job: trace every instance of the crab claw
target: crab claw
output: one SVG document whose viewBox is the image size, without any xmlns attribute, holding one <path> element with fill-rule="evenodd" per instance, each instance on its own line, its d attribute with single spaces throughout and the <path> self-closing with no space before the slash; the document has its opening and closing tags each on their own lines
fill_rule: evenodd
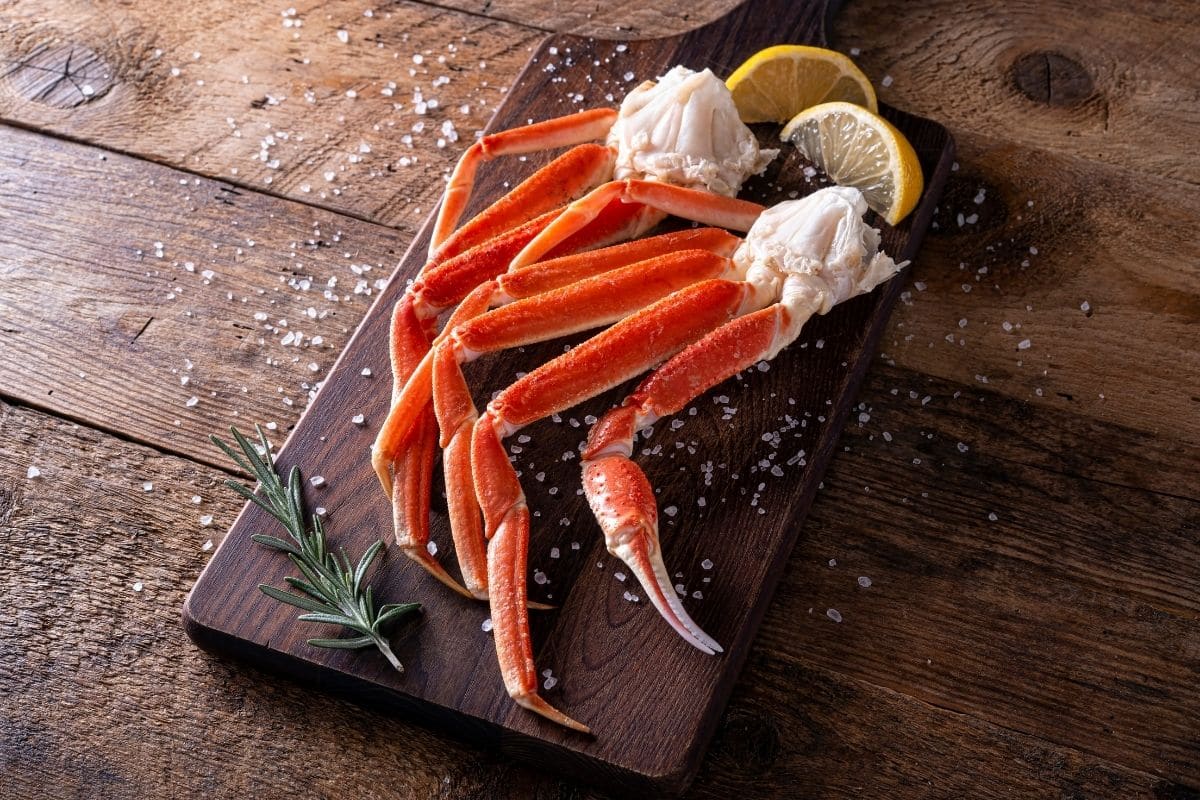
<svg viewBox="0 0 1200 800">
<path fill-rule="evenodd" d="M 653 491 L 642 470 L 622 452 L 590 459 L 584 468 L 584 488 L 592 509 L 604 532 L 608 551 L 627 565 L 640 582 L 664 620 L 690 644 L 709 655 L 722 652 L 722 647 L 690 618 L 676 594 L 663 561 L 659 544 L 657 511 Z"/>
</svg>

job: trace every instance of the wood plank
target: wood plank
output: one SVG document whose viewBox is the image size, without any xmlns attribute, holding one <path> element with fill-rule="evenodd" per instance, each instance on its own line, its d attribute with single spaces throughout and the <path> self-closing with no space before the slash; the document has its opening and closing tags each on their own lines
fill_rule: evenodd
<svg viewBox="0 0 1200 800">
<path fill-rule="evenodd" d="M 798 411 L 831 408 L 813 429 L 811 466 L 798 481 L 777 485 L 773 495 L 789 512 L 761 521 L 755 508 L 730 504 L 671 557 L 678 563 L 690 562 L 699 548 L 734 566 L 742 592 L 727 594 L 697 622 L 728 648 L 720 659 L 701 659 L 665 626 L 629 628 L 639 602 L 631 588 L 619 602 L 611 598 L 613 578 L 587 562 L 604 564 L 595 539 L 575 551 L 564 540 L 556 544 L 568 573 L 542 585 L 560 609 L 537 620 L 533 646 L 539 669 L 557 672 L 557 704 L 592 728 L 593 736 L 578 736 L 512 704 L 499 679 L 482 632 L 467 640 L 460 633 L 482 624 L 482 609 L 442 590 L 436 602 L 444 614 L 428 619 L 404 677 L 341 653 L 314 653 L 256 588 L 252 574 L 266 568 L 261 550 L 236 533 L 262 528 L 261 508 L 249 507 L 190 593 L 184 613 L 193 636 L 206 646 L 376 696 L 444 727 L 495 742 L 515 757 L 634 792 L 681 790 L 694 774 L 828 456 L 899 285 L 891 284 L 810 323 L 805 340 L 822 343 L 794 349 L 771 363 L 769 387 L 752 420 L 789 399 Z M 365 547 L 392 519 L 359 436 L 345 436 L 346 420 L 357 411 L 381 420 L 390 402 L 390 391 L 362 395 L 357 376 L 362 363 L 377 363 L 388 350 L 392 303 L 402 297 L 402 282 L 394 279 L 347 346 L 326 385 L 281 452 L 281 462 L 315 464 L 326 478 L 318 496 L 344 529 L 356 531 L 355 547 Z M 558 36 L 541 45 L 492 124 L 498 129 L 555 114 L 555 91 L 574 93 L 593 104 L 620 82 L 622 66 L 604 62 L 614 43 Z M 668 43 L 630 43 L 627 53 L 646 75 L 683 60 L 697 68 L 744 56 L 782 34 L 817 42 L 824 10 L 819 3 L 799 6 L 780 0 L 773 14 L 737 13 L 704 30 Z M 565 535 L 564 525 L 547 524 L 549 515 L 579 522 L 589 518 L 578 488 L 576 454 L 582 430 L 549 421 L 523 431 L 539 443 L 516 463 L 528 484 L 543 483 L 550 497 L 531 490 L 529 505 L 539 539 L 532 565 L 543 565 L 545 534 Z M 887 111 L 913 143 L 928 177 L 926 194 L 910 219 L 882 232 L 883 245 L 900 260 L 914 257 L 950 166 L 953 145 L 937 123 Z M 561 352 L 561 342 L 486 358 L 473 384 L 480 400 L 512 381 L 512 374 Z M 815 191 L 799 160 L 791 158 L 744 193 L 774 203 L 787 193 Z M 393 594 L 422 593 L 431 577 L 411 564 L 383 567 L 381 579 Z M 479 205 L 501 196 L 510 173 L 490 174 L 477 187 Z M 425 262 L 425 242 L 419 237 L 400 267 L 400 275 L 414 275 Z M 599 415 L 619 397 L 620 389 L 569 410 L 569 414 Z M 568 51 L 591 69 L 547 72 L 542 64 Z M 743 464 L 750 449 L 743 441 L 724 442 L 732 463 Z M 714 425 L 724 412 L 703 403 L 696 423 Z M 628 718 L 653 702 L 660 714 L 631 727 Z M 668 687 L 654 679 L 661 673 L 675 676 Z M 438 518 L 434 529 L 444 542 L 444 520 Z M 753 538 L 726 535 L 755 528 Z M 749 558 L 743 546 L 751 542 L 759 554 Z M 554 453 L 554 464 L 544 463 L 541 453 Z M 702 455 L 688 461 L 696 469 L 705 459 Z"/>
<path fill-rule="evenodd" d="M 189 2 L 186 14 L 163 14 L 159 3 L 36 0 L 5 6 L 0 39 L 0 120 L 48 131 L 234 183 L 342 211 L 413 231 L 429 212 L 461 147 L 442 128 L 449 124 L 460 141 L 469 143 L 486 122 L 542 32 L 414 2 L 390 3 L 364 16 L 369 5 L 349 0 L 290 2 L 283 6 L 248 4 L 231 13 L 226 0 Z M 49 85 L 42 77 L 67 72 L 68 79 Z"/>
<path fill-rule="evenodd" d="M 397 231 L 136 160 L 0 126 L 0 280 L 0 389 L 5 395 L 213 464 L 224 458 L 206 440 L 208 433 L 225 429 L 250 408 L 256 421 L 289 430 L 408 243 Z M 386 360 L 373 365 L 379 378 L 361 378 L 362 386 L 386 385 Z"/>
<path fill-rule="evenodd" d="M 69 798 L 83 794 L 122 800 L 167 794 L 274 797 L 323 793 L 340 796 L 387 796 L 461 798 L 604 797 L 595 790 L 551 779 L 400 720 L 196 651 L 174 620 L 184 593 L 206 556 L 202 544 L 218 538 L 241 504 L 219 485 L 224 473 L 22 407 L 0 406 L 0 523 L 10 568 L 0 590 L 10 624 L 0 625 L 0 752 L 7 790 L 13 797 Z M 897 796 L 1058 797 L 1065 794 L 1138 798 L 1187 797 L 1188 787 L 933 706 L 777 652 L 762 643 L 755 648 L 690 797 L 823 797 Z M 773 612 L 767 621 L 782 634 L 796 622 Z M 217 524 L 201 529 L 195 520 L 200 513 L 216 515 Z M 61 607 L 74 609 L 72 624 L 62 624 Z M 28 466 L 39 466 L 41 477 L 26 479 Z"/>
<path fill-rule="evenodd" d="M 856 59 L 877 85 L 889 75 L 891 85 L 879 88 L 881 100 L 942 120 L 956 132 L 969 132 L 1132 169 L 1194 185 L 1200 182 L 1200 165 L 1194 155 L 1200 108 L 1195 101 L 1200 89 L 1200 59 L 1193 45 L 1200 36 L 1200 19 L 1188 3 L 1159 3 L 1149 7 L 1109 0 L 1081 5 L 1064 0 L 995 3 L 941 1 L 914 5 L 867 0 L 848 4 L 832 23 L 831 39 L 841 50 L 859 49 Z M 1049 174 L 1030 162 L 1027 172 Z M 1188 190 L 1177 183 L 1171 193 Z"/>
<path fill-rule="evenodd" d="M 1200 703 L 1195 677 L 1200 663 L 1200 501 L 1150 492 L 1120 482 L 1155 482 L 1152 450 L 1138 452 L 1139 437 L 1005 399 L 990 392 L 887 369 L 874 371 L 862 398 L 868 420 L 848 428 L 771 611 L 763 645 L 928 702 L 1192 785 L 1200 783 L 1200 744 L 1193 736 Z M 1036 456 L 1039 450 L 1098 454 L 1097 474 L 1129 452 L 1125 467 L 1100 480 L 1084 480 L 1058 472 L 1059 464 Z M 1031 419 L 1035 443 L 1018 448 L 994 434 L 998 419 L 1020 441 L 1020 429 Z M 701 524 L 693 504 L 680 502 L 679 531 Z M 1185 480 L 1195 474 L 1194 466 L 1177 473 Z M 1186 448 L 1193 466 L 1200 451 Z M 840 625 L 825 614 L 837 608 Z"/>
<path fill-rule="evenodd" d="M 1200 188 L 970 134 L 959 143 L 959 168 L 952 176 L 927 246 L 908 276 L 910 284 L 881 348 L 898 365 L 945 379 L 986 388 L 1041 406 L 1072 410 L 1108 422 L 1160 434 L 1193 445 L 1200 443 L 1200 240 L 1192 232 L 1200 213 Z"/>
</svg>

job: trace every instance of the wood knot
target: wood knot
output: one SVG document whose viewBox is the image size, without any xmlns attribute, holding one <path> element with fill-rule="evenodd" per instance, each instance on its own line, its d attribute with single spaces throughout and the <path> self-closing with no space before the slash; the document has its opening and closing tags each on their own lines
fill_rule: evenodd
<svg viewBox="0 0 1200 800">
<path fill-rule="evenodd" d="M 1060 53 L 1045 50 L 1026 54 L 1017 59 L 1012 68 L 1015 85 L 1020 92 L 1033 101 L 1050 105 L 1067 107 L 1081 104 L 1094 94 L 1095 88 L 1091 77 L 1083 66 L 1076 61 Z"/>
<path fill-rule="evenodd" d="M 26 99 L 62 109 L 72 109 L 95 101 L 106 95 L 115 84 L 115 72 L 104 59 L 88 47 L 72 42 L 45 42 L 35 45 L 24 55 L 6 64 L 2 75 L 17 94 Z"/>
</svg>

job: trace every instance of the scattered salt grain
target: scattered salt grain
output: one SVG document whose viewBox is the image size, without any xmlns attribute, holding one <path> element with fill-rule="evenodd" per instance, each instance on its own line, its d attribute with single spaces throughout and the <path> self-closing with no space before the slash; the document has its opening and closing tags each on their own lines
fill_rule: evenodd
<svg viewBox="0 0 1200 800">
<path fill-rule="evenodd" d="M 998 515 L 994 512 L 989 512 L 988 516 L 988 520 L 994 522 L 998 521 Z"/>
<path fill-rule="evenodd" d="M 364 377 L 371 377 L 373 373 L 370 368 L 363 368 L 360 374 Z"/>
<path fill-rule="evenodd" d="M 202 551 L 206 552 L 210 551 L 213 547 L 213 543 L 211 539 L 208 539 L 201 547 Z"/>
<path fill-rule="evenodd" d="M 543 687 L 546 691 L 553 689 L 556 685 L 558 681 L 554 676 L 550 676 L 545 678 L 543 685 Z"/>
<path fill-rule="evenodd" d="M 707 570 L 711 570 L 714 566 L 713 562 L 709 559 L 704 559 L 701 563 L 702 569 Z"/>
<path fill-rule="evenodd" d="M 536 584 L 540 585 L 544 585 L 549 582 L 549 580 L 545 573 L 538 569 L 535 569 L 533 577 Z"/>
<path fill-rule="evenodd" d="M 550 549 L 550 558 L 555 559 L 560 558 L 560 552 L 559 548 L 555 547 Z"/>
<path fill-rule="evenodd" d="M 1019 342 L 1017 346 L 1018 350 L 1025 350 L 1031 348 L 1031 340 L 1027 338 Z"/>
<path fill-rule="evenodd" d="M 322 476 L 318 475 L 310 477 L 310 484 L 314 487 L 319 487 L 325 484 L 325 480 Z"/>
<path fill-rule="evenodd" d="M 137 581 L 132 584 L 132 590 L 135 592 L 140 592 L 144 589 L 142 581 Z"/>
<path fill-rule="evenodd" d="M 191 502 L 198 505 L 203 501 L 200 495 L 192 495 Z"/>
<path fill-rule="evenodd" d="M 27 471 L 27 479 L 35 479 L 41 476 L 41 472 L 39 468 L 35 466 L 30 466 Z"/>
<path fill-rule="evenodd" d="M 625 573 L 619 571 L 614 573 L 614 577 L 619 581 L 624 582 L 627 577 Z"/>
<path fill-rule="evenodd" d="M 213 515 L 204 515 L 199 518 L 199 522 L 202 527 L 207 527 L 213 524 Z"/>
<path fill-rule="evenodd" d="M 1086 300 L 1081 303 L 1080 308 L 1084 313 L 1088 313 L 1091 309 L 1090 303 Z"/>
<path fill-rule="evenodd" d="M 365 418 L 363 414 L 358 414 L 352 417 L 352 423 L 356 425 L 363 425 L 365 421 Z"/>
<path fill-rule="evenodd" d="M 826 616 L 832 620 L 837 623 L 842 623 L 843 618 L 840 612 L 837 609 L 831 608 L 826 610 Z"/>
<path fill-rule="evenodd" d="M 493 623 L 490 617 L 482 621 L 481 626 L 482 631 L 487 632 L 491 632 L 493 628 Z"/>
<path fill-rule="evenodd" d="M 831 558 L 828 562 L 828 566 L 832 568 L 837 566 L 837 562 L 836 559 Z"/>
<path fill-rule="evenodd" d="M 339 29 L 336 33 L 338 40 L 343 43 L 348 43 L 349 39 L 349 35 L 347 31 L 343 29 Z"/>
<path fill-rule="evenodd" d="M 438 551 L 437 543 L 431 540 L 426 543 L 427 552 L 432 556 L 436 556 Z"/>
<path fill-rule="evenodd" d="M 888 88 L 892 85 L 894 80 L 892 76 L 886 74 L 881 80 L 881 84 L 884 88 Z"/>
<path fill-rule="evenodd" d="M 857 580 L 859 586 L 863 588 L 868 588 L 872 585 L 872 581 L 869 577 L 865 576 L 860 576 Z"/>
<path fill-rule="evenodd" d="M 142 487 L 144 492 L 149 492 L 153 491 L 154 484 L 148 481 L 143 483 Z"/>
<path fill-rule="evenodd" d="M 197 405 L 199 401 L 198 396 L 191 396 L 185 403 L 185 407 L 193 407 Z"/>
</svg>

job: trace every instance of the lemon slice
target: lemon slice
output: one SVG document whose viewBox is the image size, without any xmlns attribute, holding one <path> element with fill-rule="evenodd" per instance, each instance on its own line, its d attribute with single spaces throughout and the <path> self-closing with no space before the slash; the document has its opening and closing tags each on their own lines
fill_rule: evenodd
<svg viewBox="0 0 1200 800">
<path fill-rule="evenodd" d="M 832 102 L 815 106 L 799 113 L 782 129 L 781 138 L 794 144 L 802 154 L 839 185 L 853 186 L 861 190 L 869 206 L 891 225 L 895 225 L 913 210 L 923 190 L 923 174 L 915 151 L 901 132 L 877 114 L 852 103 Z"/>
<path fill-rule="evenodd" d="M 875 93 L 869 80 L 849 58 L 838 52 L 812 46 L 780 45 L 761 50 L 742 64 L 726 81 L 743 122 L 785 122 L 804 109 L 824 102 L 841 101 L 855 103 L 874 111 L 878 108 Z"/>
</svg>

